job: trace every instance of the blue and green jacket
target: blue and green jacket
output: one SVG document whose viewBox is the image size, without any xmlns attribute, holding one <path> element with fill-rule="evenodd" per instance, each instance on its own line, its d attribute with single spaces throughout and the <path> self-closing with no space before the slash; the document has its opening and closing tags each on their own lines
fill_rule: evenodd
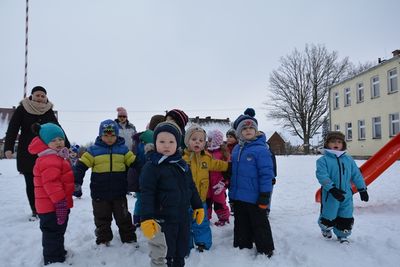
<svg viewBox="0 0 400 267">
<path fill-rule="evenodd" d="M 125 196 L 127 192 L 127 170 L 135 161 L 136 157 L 127 147 L 123 138 L 122 137 L 118 137 L 116 142 L 110 146 L 103 142 L 100 136 L 97 137 L 94 145 L 90 146 L 80 159 L 74 169 L 75 181 L 76 184 L 82 185 L 86 170 L 92 167 L 90 186 L 92 199 L 97 200 L 110 200 L 119 198 Z"/>
</svg>

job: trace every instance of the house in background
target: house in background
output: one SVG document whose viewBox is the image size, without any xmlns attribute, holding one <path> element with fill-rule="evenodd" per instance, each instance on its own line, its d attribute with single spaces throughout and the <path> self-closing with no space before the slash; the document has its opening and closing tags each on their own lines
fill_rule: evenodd
<svg viewBox="0 0 400 267">
<path fill-rule="evenodd" d="M 350 154 L 357 157 L 369 157 L 373 155 L 400 131 L 400 122 L 399 118 L 400 112 L 400 49 L 393 52 L 393 57 L 387 60 L 379 60 L 377 65 L 355 76 L 334 85 L 329 89 L 329 99 L 330 129 L 343 132 L 346 136 L 347 148 Z"/>
<path fill-rule="evenodd" d="M 208 116 L 204 118 L 201 118 L 198 116 L 194 118 L 189 118 L 189 121 L 186 129 L 191 126 L 190 125 L 195 123 L 201 126 L 206 132 L 207 133 L 212 130 L 218 129 L 219 130 L 225 135 L 226 133 L 231 127 L 230 119 L 229 118 L 223 119 L 214 119 L 210 117 L 212 116 Z"/>
<path fill-rule="evenodd" d="M 286 148 L 286 143 L 282 137 L 275 131 L 267 141 L 270 147 L 270 148 L 275 155 L 284 155 L 287 153 Z"/>
</svg>

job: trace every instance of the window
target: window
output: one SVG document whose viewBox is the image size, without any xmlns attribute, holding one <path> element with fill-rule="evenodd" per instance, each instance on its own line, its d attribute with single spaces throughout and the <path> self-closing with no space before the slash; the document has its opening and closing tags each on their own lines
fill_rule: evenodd
<svg viewBox="0 0 400 267">
<path fill-rule="evenodd" d="M 358 139 L 361 140 L 365 140 L 366 138 L 365 124 L 365 120 L 358 120 Z"/>
<path fill-rule="evenodd" d="M 334 131 L 340 131 L 340 125 L 339 124 L 335 124 L 334 127 Z"/>
<path fill-rule="evenodd" d="M 363 83 L 358 83 L 357 86 L 357 103 L 363 102 L 364 100 L 364 87 Z"/>
<path fill-rule="evenodd" d="M 400 126 L 399 113 L 395 113 L 393 114 L 389 114 L 389 124 L 390 128 L 389 130 L 390 136 L 395 136 L 396 134 L 400 132 Z"/>
<path fill-rule="evenodd" d="M 352 124 L 353 123 L 349 122 L 345 124 L 346 126 L 345 125 L 346 129 L 346 139 L 347 141 L 351 141 L 352 139 Z"/>
<path fill-rule="evenodd" d="M 338 109 L 339 107 L 339 93 L 337 92 L 334 93 L 334 97 L 333 101 L 334 101 L 333 105 L 334 109 Z"/>
<path fill-rule="evenodd" d="M 380 85 L 379 76 L 374 76 L 376 77 L 372 77 L 371 82 L 371 98 L 376 98 L 380 96 Z"/>
<path fill-rule="evenodd" d="M 344 91 L 344 106 L 350 106 L 351 104 L 351 93 L 350 88 L 345 88 Z"/>
<path fill-rule="evenodd" d="M 390 93 L 397 92 L 398 90 L 397 73 L 397 68 L 388 71 L 388 92 Z"/>
<path fill-rule="evenodd" d="M 381 139 L 382 135 L 381 130 L 381 118 L 379 117 L 373 117 L 372 120 L 372 129 L 373 139 Z"/>
</svg>

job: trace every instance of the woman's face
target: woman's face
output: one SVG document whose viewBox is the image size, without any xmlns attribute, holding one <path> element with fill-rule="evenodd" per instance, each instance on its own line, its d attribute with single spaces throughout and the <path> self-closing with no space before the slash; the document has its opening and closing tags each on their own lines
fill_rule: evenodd
<svg viewBox="0 0 400 267">
<path fill-rule="evenodd" d="M 47 97 L 45 93 L 41 91 L 37 91 L 32 94 L 32 101 L 38 102 L 41 103 L 46 103 L 47 101 Z"/>
</svg>

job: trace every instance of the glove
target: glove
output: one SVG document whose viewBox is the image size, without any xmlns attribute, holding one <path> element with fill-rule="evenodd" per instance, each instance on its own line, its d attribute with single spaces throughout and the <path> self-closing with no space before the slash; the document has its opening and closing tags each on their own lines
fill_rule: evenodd
<svg viewBox="0 0 400 267">
<path fill-rule="evenodd" d="M 335 187 L 334 187 L 329 190 L 329 191 L 335 199 L 339 201 L 339 202 L 343 202 L 345 198 L 344 195 L 346 192 L 342 190 Z"/>
<path fill-rule="evenodd" d="M 359 192 L 361 200 L 365 202 L 368 202 L 369 198 L 369 196 L 367 192 L 367 189 L 357 189 Z"/>
<path fill-rule="evenodd" d="M 150 240 L 154 238 L 156 234 L 160 232 L 161 228 L 161 227 L 156 221 L 152 219 L 149 219 L 142 222 L 141 222 L 140 226 L 143 233 L 146 238 Z"/>
<path fill-rule="evenodd" d="M 221 181 L 220 180 L 217 184 L 212 187 L 214 189 L 214 193 L 215 195 L 219 195 L 225 188 L 225 183 Z"/>
<path fill-rule="evenodd" d="M 198 208 L 200 209 L 195 209 L 193 212 L 193 219 L 195 219 L 197 224 L 198 225 L 199 225 L 203 222 L 204 218 L 205 215 L 204 210 L 203 208 Z"/>
<path fill-rule="evenodd" d="M 64 199 L 56 203 L 55 204 L 55 209 L 57 221 L 58 226 L 59 225 L 63 225 L 65 222 L 67 218 L 68 214 L 68 210 L 67 203 L 65 199 Z"/>
<path fill-rule="evenodd" d="M 276 178 L 273 178 L 272 181 L 272 185 L 275 185 L 276 183 Z"/>
<path fill-rule="evenodd" d="M 258 207 L 261 209 L 266 210 L 268 207 L 268 205 L 262 204 L 258 204 Z"/>
<path fill-rule="evenodd" d="M 256 204 L 257 204 L 260 209 L 266 209 L 268 208 L 268 204 L 270 201 L 271 192 L 261 192 L 259 195 L 258 199 Z"/>
<path fill-rule="evenodd" d="M 77 184 L 74 185 L 74 190 L 73 195 L 78 198 L 80 198 L 82 195 L 81 185 Z"/>
</svg>

